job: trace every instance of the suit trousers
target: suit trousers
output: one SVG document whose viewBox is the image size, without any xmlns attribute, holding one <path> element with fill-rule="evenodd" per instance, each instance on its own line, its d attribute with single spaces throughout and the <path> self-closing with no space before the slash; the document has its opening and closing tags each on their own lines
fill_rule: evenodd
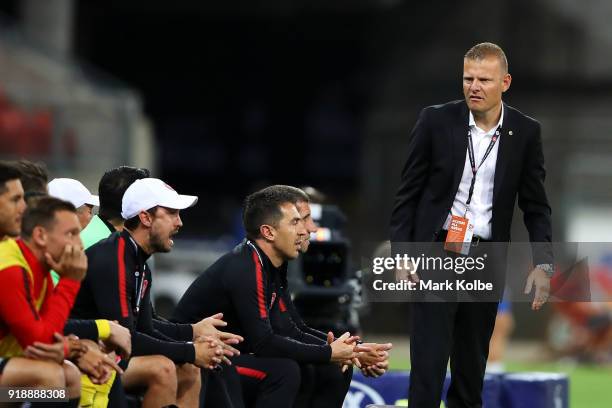
<svg viewBox="0 0 612 408">
<path fill-rule="evenodd" d="M 447 400 L 449 408 L 482 408 L 482 400 L 481 396 L 490 340 L 493 330 L 499 302 L 416 302 L 411 305 L 410 344 L 411 372 L 409 392 L 409 408 L 439 408 L 448 361 L 450 357 L 451 384 L 448 391 Z"/>
<path fill-rule="evenodd" d="M 499 301 L 503 292 L 506 260 L 506 246 L 498 243 L 481 245 L 471 248 L 470 256 L 487 256 L 486 270 L 458 276 L 445 278 L 478 278 L 492 282 L 495 290 L 485 295 L 475 294 L 463 296 L 457 292 L 438 298 L 438 301 L 423 302 L 419 301 L 411 304 L 410 327 L 410 344 L 411 372 L 409 392 L 409 408 L 439 408 L 448 364 L 450 358 L 451 383 L 447 396 L 447 408 L 482 408 L 482 391 L 490 340 L 494 327 Z M 438 256 L 447 256 L 450 254 L 443 251 Z M 439 238 L 439 243 L 446 237 L 442 234 Z"/>
</svg>

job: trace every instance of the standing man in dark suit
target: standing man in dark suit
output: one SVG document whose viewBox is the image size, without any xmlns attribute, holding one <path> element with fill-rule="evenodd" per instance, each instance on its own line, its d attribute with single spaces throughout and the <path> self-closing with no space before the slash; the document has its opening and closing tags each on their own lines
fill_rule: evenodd
<svg viewBox="0 0 612 408">
<path fill-rule="evenodd" d="M 531 242 L 551 243 L 551 213 L 544 187 L 545 171 L 539 122 L 502 102 L 502 94 L 509 89 L 511 82 L 506 56 L 498 45 L 484 42 L 471 48 L 464 57 L 463 76 L 463 91 L 465 99 L 423 109 L 412 132 L 408 152 L 391 220 L 391 242 L 446 242 L 449 226 L 454 218 L 460 217 L 473 225 L 473 245 L 479 242 L 509 242 L 513 210 L 517 196 Z M 411 379 L 409 395 L 410 407 L 424 408 L 439 407 L 443 383 L 449 358 L 452 379 L 447 398 L 449 408 L 482 406 L 481 394 L 490 338 L 493 330 L 498 302 L 447 302 L 416 302 L 412 304 L 410 331 L 411 335 Z M 552 271 L 552 254 L 550 250 L 534 251 L 534 267 L 527 279 L 526 292 L 536 289 L 532 309 L 538 310 L 547 301 Z M 405 278 L 417 282 L 419 277 L 413 272 L 405 272 Z"/>
</svg>

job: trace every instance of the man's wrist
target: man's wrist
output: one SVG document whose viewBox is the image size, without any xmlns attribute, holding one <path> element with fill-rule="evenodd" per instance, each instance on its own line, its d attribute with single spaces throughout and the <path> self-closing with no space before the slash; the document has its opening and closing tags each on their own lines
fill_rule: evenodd
<svg viewBox="0 0 612 408">
<path fill-rule="evenodd" d="M 104 319 L 96 319 L 95 322 L 98 332 L 98 339 L 101 340 L 107 340 L 112 334 L 111 326 L 109 321 Z"/>
<path fill-rule="evenodd" d="M 554 269 L 552 264 L 539 264 L 535 266 L 537 267 L 536 268 L 543 270 L 547 276 L 547 277 L 551 278 L 552 277 L 554 273 Z"/>
</svg>

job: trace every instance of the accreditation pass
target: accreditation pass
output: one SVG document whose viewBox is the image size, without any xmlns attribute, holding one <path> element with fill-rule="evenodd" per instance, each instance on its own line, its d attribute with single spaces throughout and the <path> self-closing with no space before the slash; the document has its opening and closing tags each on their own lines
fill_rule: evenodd
<svg viewBox="0 0 612 408">
<path fill-rule="evenodd" d="M 470 250 L 472 240 L 474 231 L 474 226 L 467 218 L 454 215 L 452 215 L 444 247 L 445 250 L 458 253 L 464 255 L 468 255 Z"/>
</svg>

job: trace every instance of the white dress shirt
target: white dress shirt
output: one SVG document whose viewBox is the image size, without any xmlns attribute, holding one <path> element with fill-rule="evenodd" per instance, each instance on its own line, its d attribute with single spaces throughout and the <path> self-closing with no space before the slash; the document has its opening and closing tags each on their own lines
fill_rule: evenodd
<svg viewBox="0 0 612 408">
<path fill-rule="evenodd" d="M 450 223 L 451 215 L 464 216 L 474 225 L 474 236 L 478 236 L 484 239 L 491 239 L 492 203 L 493 199 L 494 181 L 498 149 L 500 141 L 498 139 L 488 156 L 477 171 L 474 189 L 469 209 L 466 215 L 466 204 L 473 175 L 467 149 L 466 152 L 464 169 L 458 189 L 449 215 L 443 228 L 447 230 Z M 469 127 L 472 139 L 476 166 L 480 164 L 495 132 L 503 123 L 504 111 L 503 103 L 500 118 L 497 125 L 487 132 L 477 127 L 472 112 L 469 113 Z"/>
</svg>

